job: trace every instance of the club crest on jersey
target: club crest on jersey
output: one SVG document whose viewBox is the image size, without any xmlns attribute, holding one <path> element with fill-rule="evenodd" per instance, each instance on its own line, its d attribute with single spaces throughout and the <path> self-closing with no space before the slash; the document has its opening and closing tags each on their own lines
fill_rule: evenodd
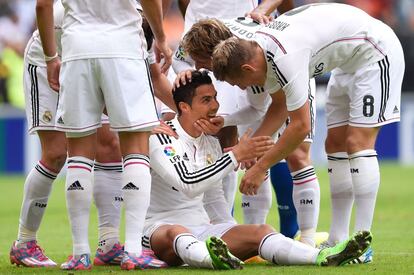
<svg viewBox="0 0 414 275">
<path fill-rule="evenodd" d="M 173 157 L 176 153 L 175 149 L 171 146 L 166 146 L 164 149 L 164 154 L 169 157 Z"/>
<path fill-rule="evenodd" d="M 45 111 L 43 115 L 43 120 L 46 122 L 50 122 L 52 119 L 52 113 L 49 111 Z"/>
<path fill-rule="evenodd" d="M 206 161 L 208 165 L 213 164 L 213 162 L 214 162 L 211 154 L 207 154 Z"/>
</svg>

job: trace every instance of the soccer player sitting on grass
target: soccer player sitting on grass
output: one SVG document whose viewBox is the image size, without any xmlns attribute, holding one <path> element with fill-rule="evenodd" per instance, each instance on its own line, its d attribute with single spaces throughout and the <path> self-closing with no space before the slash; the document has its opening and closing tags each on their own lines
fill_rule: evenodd
<svg viewBox="0 0 414 275">
<path fill-rule="evenodd" d="M 185 263 L 192 267 L 216 269 L 241 269 L 241 261 L 257 255 L 273 263 L 285 265 L 301 265 L 305 264 L 328 265 L 342 265 L 358 257 L 369 248 L 372 237 L 369 231 L 358 232 L 345 241 L 331 248 L 320 250 L 291 239 L 275 231 L 270 225 L 264 224 L 238 225 L 228 213 L 221 180 L 225 175 L 237 167 L 242 160 L 251 159 L 259 156 L 273 144 L 270 137 L 262 137 L 250 138 L 248 133 L 241 138 L 239 143 L 228 152 L 223 154 L 218 141 L 215 137 L 204 134 L 193 125 L 200 118 L 208 119 L 215 116 L 219 105 L 216 99 L 216 91 L 207 72 L 192 71 L 191 81 L 176 88 L 173 94 L 179 116 L 168 123 L 177 133 L 180 139 L 175 139 L 163 134 L 152 135 L 150 139 L 150 150 L 152 181 L 151 198 L 144 229 L 143 246 L 150 247 L 161 260 L 167 262 L 169 266 L 176 266 Z"/>
</svg>

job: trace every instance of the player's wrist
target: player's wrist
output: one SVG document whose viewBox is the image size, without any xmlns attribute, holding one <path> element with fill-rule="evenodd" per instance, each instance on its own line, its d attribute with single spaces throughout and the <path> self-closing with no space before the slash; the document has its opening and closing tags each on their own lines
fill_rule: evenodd
<svg viewBox="0 0 414 275">
<path fill-rule="evenodd" d="M 55 60 L 59 57 L 57 51 L 54 55 L 50 56 L 49 56 L 45 54 L 44 55 L 44 59 L 46 63 L 50 62 Z"/>
</svg>

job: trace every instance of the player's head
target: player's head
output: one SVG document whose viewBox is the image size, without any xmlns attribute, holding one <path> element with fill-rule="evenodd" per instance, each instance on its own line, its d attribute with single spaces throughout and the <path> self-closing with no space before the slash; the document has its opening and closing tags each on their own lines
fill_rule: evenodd
<svg viewBox="0 0 414 275">
<path fill-rule="evenodd" d="M 216 19 L 203 19 L 194 24 L 191 28 L 186 34 L 183 39 L 182 46 L 185 52 L 187 52 L 195 62 L 197 69 L 202 68 L 211 69 L 211 59 L 214 47 L 222 41 L 228 38 L 233 37 L 231 31 L 220 21 Z"/>
<path fill-rule="evenodd" d="M 219 43 L 213 52 L 212 69 L 217 80 L 225 81 L 233 85 L 238 85 L 241 89 L 245 89 L 249 86 L 256 85 L 262 85 L 265 83 L 259 83 L 257 79 L 263 79 L 264 75 L 258 69 L 256 59 L 261 58 L 258 54 L 257 48 L 260 46 L 255 42 L 237 38 L 236 37 L 232 37 Z M 263 54 L 261 54 L 263 58 Z"/>
<path fill-rule="evenodd" d="M 202 118 L 207 118 L 215 116 L 219 107 L 219 104 L 216 99 L 217 93 L 212 83 L 212 81 L 207 71 L 193 71 L 191 77 L 191 81 L 187 80 L 185 84 L 180 83 L 180 87 L 176 88 L 173 93 L 173 97 L 180 117 L 185 115 L 195 120 Z"/>
</svg>

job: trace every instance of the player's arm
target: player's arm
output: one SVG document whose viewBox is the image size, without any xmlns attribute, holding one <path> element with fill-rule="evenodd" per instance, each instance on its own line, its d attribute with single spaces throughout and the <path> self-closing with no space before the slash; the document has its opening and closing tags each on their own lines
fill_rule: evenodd
<svg viewBox="0 0 414 275">
<path fill-rule="evenodd" d="M 290 122 L 279 139 L 272 148 L 266 153 L 263 156 L 257 163 L 257 165 L 263 168 L 269 169 L 274 163 L 277 163 L 285 158 L 302 143 L 311 130 L 309 104 L 307 100 L 304 105 L 297 109 L 293 111 L 288 112 Z M 285 116 L 286 121 L 287 116 Z M 276 130 L 280 128 L 279 126 Z"/>
<path fill-rule="evenodd" d="M 160 65 L 158 63 L 154 63 L 150 65 L 150 68 L 151 78 L 154 88 L 154 92 L 156 97 L 159 99 L 172 110 L 176 111 L 176 106 L 173 99 L 172 94 L 172 86 L 170 82 L 165 75 L 161 73 Z"/>
<path fill-rule="evenodd" d="M 254 136 L 269 135 L 273 135 L 283 124 L 286 120 L 288 116 L 288 112 L 287 112 L 285 95 L 283 91 L 279 90 L 278 92 L 271 94 L 272 102 L 268 108 L 263 120 L 259 128 L 255 131 Z"/>
<path fill-rule="evenodd" d="M 227 201 L 224 195 L 224 191 L 220 183 L 216 188 L 207 190 L 204 194 L 203 201 L 204 208 L 208 214 L 211 224 L 229 223 L 235 223 L 234 219 L 231 215 L 229 210 L 230 208 Z"/>
<path fill-rule="evenodd" d="M 248 106 L 244 107 L 236 112 L 223 117 L 224 121 L 224 127 L 227 126 L 237 125 L 250 124 L 262 118 L 266 113 L 269 103 L 269 95 L 265 92 L 257 92 L 263 88 L 257 87 L 249 87 L 246 91 L 247 100 L 249 104 Z"/>
<path fill-rule="evenodd" d="M 239 165 L 232 152 L 225 153 L 223 156 L 214 163 L 203 168 L 195 171 L 191 169 L 191 166 L 179 141 L 162 134 L 158 134 L 150 136 L 150 148 L 151 168 L 165 180 L 165 182 L 171 185 L 191 198 L 200 194 L 211 188 L 225 176 Z"/>
<path fill-rule="evenodd" d="M 166 72 L 170 66 L 172 62 L 172 52 L 168 45 L 165 33 L 163 27 L 162 22 L 163 18 L 162 7 L 162 0 L 141 0 L 141 4 L 145 15 L 149 23 L 154 35 L 157 48 L 160 52 L 160 54 L 157 54 L 157 62 L 159 62 L 161 58 L 164 58 L 164 63 L 161 69 L 162 72 Z"/>
<path fill-rule="evenodd" d="M 57 48 L 55 38 L 54 26 L 53 5 L 53 0 L 37 0 L 36 9 L 36 15 L 40 38 L 41 38 L 43 50 L 45 56 L 45 60 L 47 64 L 47 74 L 50 87 L 55 91 L 59 91 L 59 83 L 60 61 L 57 52 Z"/>
</svg>

